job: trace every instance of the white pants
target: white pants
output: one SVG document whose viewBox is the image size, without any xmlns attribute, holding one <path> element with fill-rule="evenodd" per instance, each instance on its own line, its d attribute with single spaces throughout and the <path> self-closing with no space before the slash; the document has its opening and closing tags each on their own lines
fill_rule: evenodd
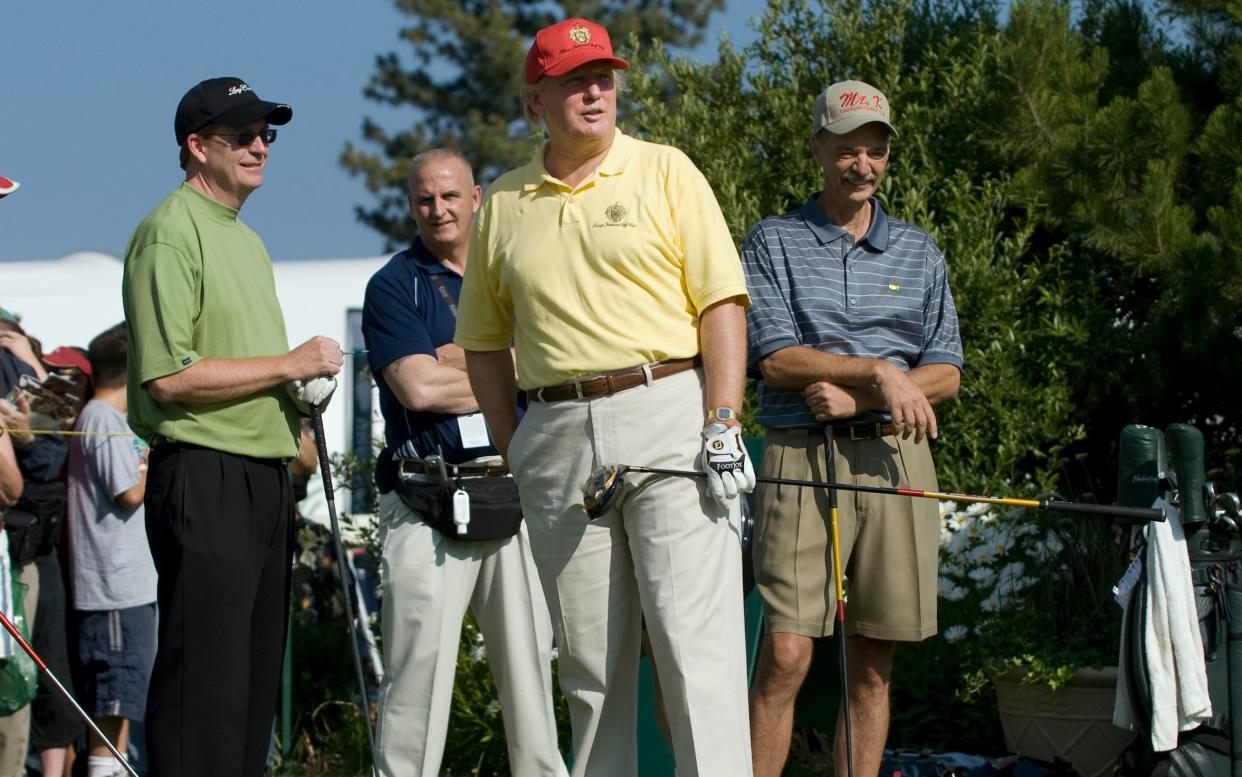
<svg viewBox="0 0 1242 777">
<path fill-rule="evenodd" d="M 551 609 L 559 648 L 558 677 L 569 706 L 573 731 L 573 776 L 578 777 L 631 777 L 637 773 L 636 740 L 637 684 L 641 626 L 644 615 L 665 700 L 679 777 L 748 777 L 752 774 L 747 697 L 738 504 L 725 509 L 706 496 L 702 479 L 629 474 L 617 508 L 590 522 L 582 505 L 582 487 L 593 467 L 624 464 L 693 469 L 701 447 L 701 430 L 705 415 L 701 372 L 694 369 L 601 399 L 531 404 L 510 445 L 509 460 L 518 481 L 532 549 Z"/>
<path fill-rule="evenodd" d="M 525 527 L 513 538 L 489 541 L 451 541 L 423 522 L 393 492 L 380 498 L 383 597 L 382 627 L 385 674 L 379 693 L 377 746 L 380 752 L 380 772 L 388 777 L 433 777 L 439 773 L 449 718 L 462 621 L 468 606 L 479 625 L 499 695 L 512 773 L 516 777 L 564 777 L 567 773 L 557 745 L 550 672 L 552 637 L 547 608 L 530 555 Z"/>
</svg>

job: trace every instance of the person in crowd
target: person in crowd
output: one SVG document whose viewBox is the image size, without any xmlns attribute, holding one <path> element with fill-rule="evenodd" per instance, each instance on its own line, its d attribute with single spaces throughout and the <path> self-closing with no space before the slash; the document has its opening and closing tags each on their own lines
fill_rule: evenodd
<svg viewBox="0 0 1242 777">
<path fill-rule="evenodd" d="M 497 179 L 479 211 L 470 247 L 455 342 L 465 350 L 470 383 L 495 441 L 518 482 L 534 555 L 551 609 L 559 650 L 559 679 L 568 701 L 573 729 L 573 775 L 625 776 L 636 774 L 636 689 L 641 625 L 644 614 L 666 703 L 679 775 L 750 775 L 738 492 L 752 489 L 755 477 L 741 444 L 738 415 L 743 393 L 747 294 L 736 250 L 709 183 L 683 152 L 623 135 L 617 128 L 618 71 L 629 66 L 614 53 L 606 28 L 576 17 L 539 30 L 526 56 L 524 98 L 527 117 L 546 131 L 547 141 L 530 163 Z M 622 463 L 702 469 L 705 479 L 631 476 L 615 506 L 596 520 L 587 519 L 581 487 L 596 466 Z M 516 348 L 517 385 L 526 391 L 531 406 L 518 424 L 511 337 Z"/>
<path fill-rule="evenodd" d="M 289 105 L 262 100 L 241 78 L 206 79 L 189 90 L 178 104 L 173 125 L 185 181 L 142 221 L 129 241 L 124 262 L 123 301 L 128 328 L 128 422 L 151 446 L 144 508 L 148 537 L 157 572 L 158 637 L 145 718 L 152 777 L 257 776 L 263 773 L 278 693 L 288 614 L 293 495 L 286 462 L 297 453 L 299 410 L 328 400 L 320 376 L 336 375 L 344 358 L 337 342 L 317 336 L 290 351 L 268 254 L 260 238 L 238 218 L 239 209 L 263 182 L 277 130 L 293 117 Z"/>
<path fill-rule="evenodd" d="M 123 754 L 127 750 L 130 720 L 142 721 L 155 646 L 156 614 L 156 574 L 147 540 L 143 504 L 146 487 L 146 445 L 129 431 L 127 420 L 127 331 L 123 322 L 94 337 L 88 349 L 94 387 L 93 397 L 81 412 L 70 447 L 68 481 L 71 580 L 76 628 L 78 671 L 83 692 L 80 702 L 102 731 Z M 103 741 L 91 733 L 87 777 L 110 777 L 124 773 Z"/>
<path fill-rule="evenodd" d="M 814 105 L 810 151 L 823 176 L 823 187 L 795 211 L 763 220 L 750 233 L 741 250 L 753 306 L 748 311 L 749 363 L 762 373 L 757 420 L 766 428 L 763 475 L 824 481 L 827 455 L 832 455 L 838 482 L 889 487 L 937 489 L 928 440 L 939 433 L 933 406 L 957 395 L 962 364 L 962 346 L 944 257 L 926 231 L 886 215 L 877 198 L 897 135 L 890 121 L 890 104 L 881 91 L 861 81 L 843 81 L 829 86 Z M 839 500 L 840 554 L 850 586 L 845 628 L 855 775 L 874 775 L 879 769 L 889 721 L 888 690 L 894 642 L 923 640 L 936 632 L 938 524 L 935 502 L 884 495 L 851 494 Z M 765 484 L 756 492 L 755 577 L 765 604 L 766 630 L 749 701 L 756 777 L 780 775 L 789 750 L 795 698 L 810 665 L 813 638 L 832 635 L 836 605 L 831 566 L 829 512 L 824 490 Z M 837 775 L 847 774 L 842 715 L 835 750 Z"/>
<path fill-rule="evenodd" d="M 504 537 L 474 540 L 441 530 L 428 513 L 435 505 L 419 503 L 420 495 L 432 496 L 444 485 L 437 466 L 425 466 L 438 456 L 467 483 L 486 481 L 505 488 L 500 492 L 516 506 L 517 492 L 508 473 L 486 459 L 497 455 L 467 377 L 462 349 L 452 343 L 462 276 L 466 269 L 472 219 L 482 197 L 467 160 L 458 152 L 436 148 L 413 158 L 408 183 L 409 210 L 418 230 L 413 246 L 393 257 L 368 283 L 363 311 L 363 328 L 371 368 L 379 385 L 387 448 L 379 468 L 383 603 L 383 639 L 386 669 L 379 700 L 379 746 L 382 775 L 438 775 L 444 748 L 462 620 L 468 607 L 480 627 L 499 694 L 512 771 L 517 777 L 553 777 L 567 773 L 558 748 L 550 676 L 552 633 L 547 607 L 530 552 L 527 532 L 520 523 L 505 527 Z M 483 519 L 480 504 L 472 508 L 471 522 Z M 516 391 L 510 392 L 509 403 L 516 405 Z"/>
<path fill-rule="evenodd" d="M 37 490 L 48 489 L 55 497 L 56 509 L 52 510 L 44 503 L 38 513 L 39 519 L 34 525 L 34 561 L 39 577 L 38 603 L 32 628 L 32 645 L 53 673 L 75 694 L 69 636 L 73 629 L 67 596 L 68 570 L 60 561 L 64 551 L 67 516 L 66 472 L 70 437 L 62 440 L 64 453 L 55 481 L 37 486 Z M 59 693 L 46 674 L 40 674 L 38 692 L 31 704 L 31 745 L 38 755 L 42 774 L 62 774 L 72 759 L 72 745 L 85 732 L 85 726 L 70 703 Z M 80 348 L 61 346 L 41 356 L 46 375 L 43 381 L 44 396 L 48 397 L 47 418 L 58 428 L 71 429 L 92 390 L 92 367 Z"/>
<path fill-rule="evenodd" d="M 63 580 L 55 552 L 65 514 L 65 485 L 62 477 L 68 451 L 67 441 L 58 432 L 68 416 L 54 417 L 40 416 L 36 424 L 37 387 L 23 379 L 43 385 L 56 370 L 73 370 L 72 366 L 56 364 L 49 371 L 39 341 L 26 332 L 17 316 L 7 311 L 0 318 L 0 424 L 10 439 L 23 481 L 21 498 L 5 511 L 4 522 L 12 565 L 25 589 L 23 604 L 32 645 L 65 684 L 72 685 L 67 646 Z M 23 772 L 28 748 L 33 744 L 45 769 L 63 768 L 68 744 L 79 734 L 80 722 L 41 674 L 36 699 L 13 714 L 0 719 L 0 777 L 19 777 Z"/>
</svg>

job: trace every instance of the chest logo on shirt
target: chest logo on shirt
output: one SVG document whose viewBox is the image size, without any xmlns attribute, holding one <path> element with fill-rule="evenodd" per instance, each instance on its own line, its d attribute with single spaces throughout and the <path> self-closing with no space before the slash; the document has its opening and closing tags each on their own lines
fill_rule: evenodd
<svg viewBox="0 0 1242 777">
<path fill-rule="evenodd" d="M 898 284 L 890 283 L 888 285 L 888 289 L 895 292 L 900 291 L 902 287 Z"/>
<path fill-rule="evenodd" d="M 620 202 L 615 202 L 603 210 L 606 221 L 596 222 L 592 227 L 635 227 L 638 225 L 632 220 L 627 220 L 630 214 L 629 210 L 625 205 Z"/>
</svg>

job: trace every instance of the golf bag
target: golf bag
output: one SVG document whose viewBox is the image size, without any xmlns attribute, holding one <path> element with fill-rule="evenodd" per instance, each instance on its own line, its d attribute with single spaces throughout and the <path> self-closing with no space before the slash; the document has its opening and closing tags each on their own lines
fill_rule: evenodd
<svg viewBox="0 0 1242 777">
<path fill-rule="evenodd" d="M 1242 777 L 1242 539 L 1235 527 L 1209 519 L 1204 503 L 1203 440 L 1197 428 L 1175 423 L 1163 434 L 1149 427 L 1130 426 L 1123 430 L 1118 504 L 1149 504 L 1161 495 L 1179 504 L 1188 551 L 1213 716 L 1210 722 L 1179 735 L 1178 746 L 1169 752 L 1153 753 L 1149 728 L 1152 711 L 1144 638 L 1149 608 L 1147 596 L 1146 544 L 1140 529 L 1135 528 L 1132 549 L 1143 567 L 1122 624 L 1122 645 L 1131 693 L 1132 718 L 1140 723 L 1134 739 L 1121 756 L 1117 774 L 1128 777 Z M 1178 487 L 1175 495 L 1170 492 L 1169 463 Z"/>
</svg>

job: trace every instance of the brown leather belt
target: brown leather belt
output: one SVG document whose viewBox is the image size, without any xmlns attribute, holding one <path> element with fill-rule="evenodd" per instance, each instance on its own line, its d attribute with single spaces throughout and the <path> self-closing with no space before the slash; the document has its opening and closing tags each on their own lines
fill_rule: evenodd
<svg viewBox="0 0 1242 777">
<path fill-rule="evenodd" d="M 642 366 L 594 376 L 589 376 L 565 383 L 527 391 L 527 399 L 548 402 L 592 398 L 606 396 L 656 380 L 689 370 L 701 364 L 698 356 L 692 358 L 661 361 Z"/>
<path fill-rule="evenodd" d="M 833 426 L 832 431 L 834 437 L 855 440 L 867 440 L 890 436 L 896 434 L 896 427 L 891 422 L 876 422 L 869 423 Z"/>
</svg>

